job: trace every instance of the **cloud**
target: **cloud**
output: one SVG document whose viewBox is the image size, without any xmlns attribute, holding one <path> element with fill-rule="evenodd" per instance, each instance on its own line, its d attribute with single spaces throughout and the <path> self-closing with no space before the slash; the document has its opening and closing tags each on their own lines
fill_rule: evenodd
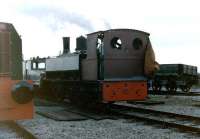
<svg viewBox="0 0 200 139">
<path fill-rule="evenodd" d="M 37 18 L 42 21 L 42 22 L 46 24 L 53 30 L 59 30 L 63 29 L 66 22 L 72 24 L 74 24 L 88 31 L 94 31 L 93 25 L 92 25 L 90 20 L 86 17 L 83 15 L 77 13 L 73 13 L 66 11 L 62 9 L 57 9 L 53 7 L 37 6 L 31 6 L 31 8 L 27 7 L 23 8 L 22 13 L 28 15 L 28 16 L 32 16 Z"/>
<path fill-rule="evenodd" d="M 166 47 L 160 48 L 154 47 L 155 52 L 157 61 L 161 64 L 173 63 L 177 64 L 178 63 L 184 64 L 193 65 L 200 67 L 200 63 L 197 61 L 199 61 L 198 57 L 200 49 L 196 46 L 191 47 L 187 48 L 188 47 L 183 47 L 179 46 L 181 47 L 176 47 L 172 48 Z M 200 69 L 197 70 L 200 71 Z"/>
<path fill-rule="evenodd" d="M 111 29 L 112 27 L 111 26 L 111 22 L 110 24 L 107 20 L 103 20 L 104 22 L 105 28 L 107 29 Z"/>
<path fill-rule="evenodd" d="M 36 56 L 57 55 L 58 51 L 62 50 L 62 36 L 69 36 L 74 38 L 80 35 L 89 33 L 94 31 L 111 29 L 116 28 L 129 28 L 141 30 L 151 33 L 151 41 L 156 53 L 156 55 L 160 63 L 183 63 L 199 65 L 199 55 L 198 53 L 200 44 L 199 40 L 200 32 L 199 26 L 200 22 L 199 1 L 195 0 L 187 1 L 189 0 L 170 0 L 166 1 L 154 0 L 150 1 L 142 0 L 138 1 L 138 0 L 117 1 L 112 0 L 108 1 L 106 0 L 98 1 L 86 0 L 82 1 L 78 0 L 69 1 L 63 0 L 43 0 L 39 1 L 31 0 L 23 0 L 15 1 L 11 0 L 1 1 L 0 10 L 0 20 L 13 23 L 18 31 L 20 35 L 22 35 L 24 51 L 25 57 Z M 73 48 L 76 46 L 72 39 L 73 44 Z"/>
</svg>

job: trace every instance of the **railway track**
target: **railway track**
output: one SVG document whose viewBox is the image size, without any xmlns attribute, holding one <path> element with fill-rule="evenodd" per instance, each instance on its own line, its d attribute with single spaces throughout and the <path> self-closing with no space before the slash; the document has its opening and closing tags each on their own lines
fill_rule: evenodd
<svg viewBox="0 0 200 139">
<path fill-rule="evenodd" d="M 30 131 L 27 130 L 22 126 L 14 121 L 8 121 L 4 122 L 0 122 L 0 126 L 3 131 L 2 133 L 1 131 L 1 135 L 3 136 L 2 138 L 13 138 L 18 139 L 16 138 L 23 139 L 37 139 L 37 137 L 33 135 Z M 0 137 L 1 139 L 1 136 Z"/>
<path fill-rule="evenodd" d="M 196 117 L 188 115 L 185 115 L 168 112 L 159 111 L 150 109 L 134 107 L 130 106 L 126 106 L 117 104 L 111 104 L 110 107 L 110 111 L 113 113 L 128 119 L 137 119 L 139 120 L 148 122 L 152 124 L 157 124 L 161 125 L 165 127 L 169 127 L 176 128 L 182 131 L 187 132 L 200 134 L 200 117 Z"/>
<path fill-rule="evenodd" d="M 151 90 L 147 93 L 153 95 L 166 95 L 179 96 L 200 96 L 200 92 L 192 92 L 192 91 L 187 93 L 179 92 L 173 92 L 163 91 L 155 92 Z"/>
</svg>

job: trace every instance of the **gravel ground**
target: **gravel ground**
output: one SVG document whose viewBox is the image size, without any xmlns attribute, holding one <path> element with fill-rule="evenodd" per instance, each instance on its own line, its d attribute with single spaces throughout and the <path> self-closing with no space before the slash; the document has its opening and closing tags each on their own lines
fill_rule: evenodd
<svg viewBox="0 0 200 139">
<path fill-rule="evenodd" d="M 30 130 L 38 137 L 42 139 L 64 139 L 62 138 L 71 139 L 184 139 L 199 138 L 190 134 L 177 132 L 175 129 L 163 129 L 160 127 L 153 126 L 144 124 L 144 123 L 133 121 L 128 121 L 123 119 L 119 120 L 107 120 L 109 119 L 97 121 L 91 120 L 79 121 L 63 122 L 59 122 L 36 115 L 34 119 L 32 120 L 24 121 L 20 121 L 20 124 L 24 125 L 26 127 Z"/>
<path fill-rule="evenodd" d="M 4 123 L 0 122 L 0 139 L 15 139 L 19 138 L 17 133 L 15 132 L 8 126 Z"/>
<path fill-rule="evenodd" d="M 116 120 L 110 120 L 108 119 L 96 121 L 95 120 L 73 121 L 55 121 L 41 116 L 36 114 L 33 120 L 27 120 L 19 121 L 19 123 L 23 125 L 37 136 L 42 139 L 64 139 L 62 138 L 71 139 L 97 139 L 95 138 L 102 139 L 139 139 L 187 139 L 200 138 L 194 135 L 186 133 L 182 133 L 174 129 L 165 129 L 159 126 L 152 125 L 148 125 L 145 123 L 134 121 L 130 121 L 122 119 Z M 200 107 L 200 96 L 194 96 L 196 97 L 188 96 L 160 96 L 150 95 L 150 100 L 155 100 L 164 101 L 166 104 L 147 106 L 138 103 L 137 106 L 148 108 L 185 114 L 197 116 L 200 116 L 200 108 L 196 106 L 199 105 Z"/>
</svg>

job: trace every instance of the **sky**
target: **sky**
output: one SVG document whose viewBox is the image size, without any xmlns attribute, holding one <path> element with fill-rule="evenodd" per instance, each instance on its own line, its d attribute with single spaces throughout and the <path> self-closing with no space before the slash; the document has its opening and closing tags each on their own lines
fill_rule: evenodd
<svg viewBox="0 0 200 139">
<path fill-rule="evenodd" d="M 168 0 L 164 1 L 158 0 L 101 0 L 94 0 L 0 0 L 0 22 L 8 22 L 13 24 L 18 32 L 21 36 L 23 45 L 23 53 L 24 59 L 28 59 L 31 57 L 41 56 L 39 57 L 55 56 L 62 52 L 62 37 L 67 36 L 71 37 L 71 51 L 75 50 L 75 38 L 81 35 L 84 35 L 95 31 L 119 28 L 125 28 L 141 30 L 150 33 L 150 39 L 156 55 L 156 59 L 160 64 L 167 63 L 179 63 L 199 66 L 198 67 L 200 72 L 200 7 L 200 1 L 196 0 Z"/>
</svg>

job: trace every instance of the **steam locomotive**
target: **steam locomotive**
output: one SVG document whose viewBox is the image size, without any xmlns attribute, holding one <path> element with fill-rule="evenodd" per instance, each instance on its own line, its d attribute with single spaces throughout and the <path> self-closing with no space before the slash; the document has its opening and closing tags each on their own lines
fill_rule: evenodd
<svg viewBox="0 0 200 139">
<path fill-rule="evenodd" d="M 22 70 L 22 46 L 21 39 L 17 32 L 12 24 L 0 22 L 0 121 L 5 120 L 11 120 L 28 119 L 33 117 L 33 104 L 32 100 L 33 96 L 33 90 L 32 81 L 23 81 Z"/>
<path fill-rule="evenodd" d="M 149 38 L 149 33 L 137 30 L 127 29 L 110 29 L 112 30 L 100 31 L 87 34 L 87 38 L 80 36 L 77 40 L 76 52 L 72 53 L 69 52 L 70 46 L 70 38 L 66 37 L 63 38 L 64 50 L 64 54 L 54 58 L 46 58 L 46 70 L 41 79 L 40 87 L 44 94 L 47 94 L 53 98 L 61 101 L 66 98 L 70 99 L 70 101 L 78 103 L 79 101 L 86 103 L 95 101 L 96 102 L 102 102 L 109 103 L 117 101 L 136 100 L 144 100 L 147 96 L 147 79 L 145 73 L 145 63 L 146 51 L 150 48 L 152 48 Z"/>
</svg>

